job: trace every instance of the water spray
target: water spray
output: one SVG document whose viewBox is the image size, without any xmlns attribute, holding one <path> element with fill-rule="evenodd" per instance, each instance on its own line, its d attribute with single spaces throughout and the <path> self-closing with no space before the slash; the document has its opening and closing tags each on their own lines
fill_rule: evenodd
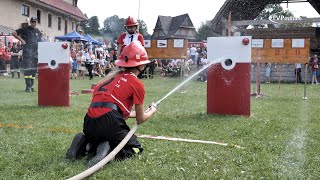
<svg viewBox="0 0 320 180">
<path fill-rule="evenodd" d="M 220 58 L 220 59 L 213 61 L 210 62 L 201 69 L 188 78 L 179 85 L 177 86 L 169 92 L 162 98 L 155 103 L 156 106 L 161 103 L 161 102 L 172 94 L 193 78 L 199 74 L 213 64 L 219 63 L 224 60 L 224 58 Z"/>
<path fill-rule="evenodd" d="M 23 68 L 17 69 L 10 69 L 11 73 L 13 71 L 20 71 L 35 70 L 44 69 L 51 68 L 49 66 L 45 66 L 40 68 L 39 67 L 35 68 L 27 68 L 21 69 Z M 0 70 L 0 73 L 4 73 L 7 71 L 5 70 Z"/>
<path fill-rule="evenodd" d="M 139 125 L 138 125 L 136 121 L 135 123 L 129 132 L 125 137 L 118 145 L 115 149 L 114 149 L 103 159 L 98 163 L 90 168 L 79 174 L 68 179 L 69 180 L 78 180 L 83 179 L 89 176 L 100 169 L 106 164 L 110 161 L 114 159 L 116 155 L 127 143 L 138 128 Z M 155 106 L 159 105 L 162 101 L 171 95 L 189 81 L 200 73 L 206 69 L 210 66 L 214 64 L 218 63 L 224 60 L 224 58 L 220 58 L 220 59 L 213 61 L 209 62 L 209 64 L 208 64 L 195 73 L 179 85 L 173 89 L 162 98 L 159 100 L 154 104 Z M 145 111 L 147 112 L 151 109 L 149 108 Z"/>
</svg>

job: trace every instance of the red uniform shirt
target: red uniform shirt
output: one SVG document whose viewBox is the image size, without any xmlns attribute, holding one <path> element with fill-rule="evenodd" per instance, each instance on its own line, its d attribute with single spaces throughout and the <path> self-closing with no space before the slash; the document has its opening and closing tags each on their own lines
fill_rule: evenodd
<svg viewBox="0 0 320 180">
<path fill-rule="evenodd" d="M 117 41 L 118 44 L 122 46 L 121 50 L 123 50 L 123 48 L 127 45 L 129 45 L 132 41 L 136 41 L 137 40 L 141 42 L 142 46 L 144 46 L 144 40 L 143 36 L 139 33 L 130 34 L 126 32 L 124 33 L 122 33 L 119 37 Z"/>
<path fill-rule="evenodd" d="M 5 48 L 0 48 L 0 60 L 11 60 L 11 56 L 9 52 L 7 52 Z"/>
<path fill-rule="evenodd" d="M 317 61 L 313 61 L 311 65 L 312 69 L 312 72 L 316 72 L 318 70 L 318 66 Z"/>
<path fill-rule="evenodd" d="M 92 102 L 110 102 L 116 104 L 120 108 L 125 119 L 129 117 L 131 111 L 134 104 L 143 104 L 144 100 L 145 92 L 143 83 L 133 74 L 128 72 L 122 72 L 110 80 L 103 84 L 95 88 L 93 95 Z M 102 107 L 95 107 L 93 108 L 89 108 L 87 113 L 89 117 L 94 118 L 99 117 L 113 109 Z"/>
</svg>

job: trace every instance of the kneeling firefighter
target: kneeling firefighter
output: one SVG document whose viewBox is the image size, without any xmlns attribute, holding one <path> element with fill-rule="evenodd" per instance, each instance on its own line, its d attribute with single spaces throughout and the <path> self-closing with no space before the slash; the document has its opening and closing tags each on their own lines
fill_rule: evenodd
<svg viewBox="0 0 320 180">
<path fill-rule="evenodd" d="M 140 124 L 147 120 L 156 112 L 156 108 L 154 105 L 150 106 L 148 110 L 144 112 L 144 103 L 145 91 L 143 83 L 136 77 L 142 73 L 149 61 L 146 51 L 139 41 L 134 41 L 124 48 L 120 58 L 114 63 L 123 70 L 113 76 L 102 79 L 94 90 L 92 101 L 84 118 L 83 129 L 83 133 L 78 133 L 74 138 L 69 149 L 67 150 L 66 158 L 75 160 L 86 155 L 88 151 L 95 150 L 95 156 L 89 161 L 88 166 L 91 167 L 100 161 L 123 140 L 130 130 L 126 123 L 127 118 L 136 118 L 137 123 Z M 115 158 L 117 160 L 123 160 L 143 151 L 142 145 L 138 142 L 137 138 L 134 134 L 128 142 Z M 135 107 L 135 111 L 132 110 L 133 104 Z"/>
</svg>

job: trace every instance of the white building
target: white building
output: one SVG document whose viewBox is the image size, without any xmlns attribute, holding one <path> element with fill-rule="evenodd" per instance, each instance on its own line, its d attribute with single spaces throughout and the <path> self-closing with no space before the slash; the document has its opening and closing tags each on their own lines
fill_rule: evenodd
<svg viewBox="0 0 320 180">
<path fill-rule="evenodd" d="M 27 26 L 31 17 L 38 17 L 38 23 L 37 28 L 45 33 L 49 38 L 53 40 L 54 36 L 58 36 L 66 34 L 75 30 L 79 30 L 79 23 L 88 19 L 81 11 L 77 6 L 78 0 L 0 0 L 0 34 L 8 34 L 13 31 L 24 26 Z"/>
</svg>

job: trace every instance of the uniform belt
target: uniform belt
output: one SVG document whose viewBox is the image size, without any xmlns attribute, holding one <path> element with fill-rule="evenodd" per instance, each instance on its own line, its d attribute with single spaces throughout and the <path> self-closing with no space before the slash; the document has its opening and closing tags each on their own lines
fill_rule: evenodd
<svg viewBox="0 0 320 180">
<path fill-rule="evenodd" d="M 109 102 L 94 102 L 90 104 L 90 108 L 101 107 L 110 108 L 119 112 L 120 114 L 121 112 L 121 111 L 116 104 Z"/>
</svg>

